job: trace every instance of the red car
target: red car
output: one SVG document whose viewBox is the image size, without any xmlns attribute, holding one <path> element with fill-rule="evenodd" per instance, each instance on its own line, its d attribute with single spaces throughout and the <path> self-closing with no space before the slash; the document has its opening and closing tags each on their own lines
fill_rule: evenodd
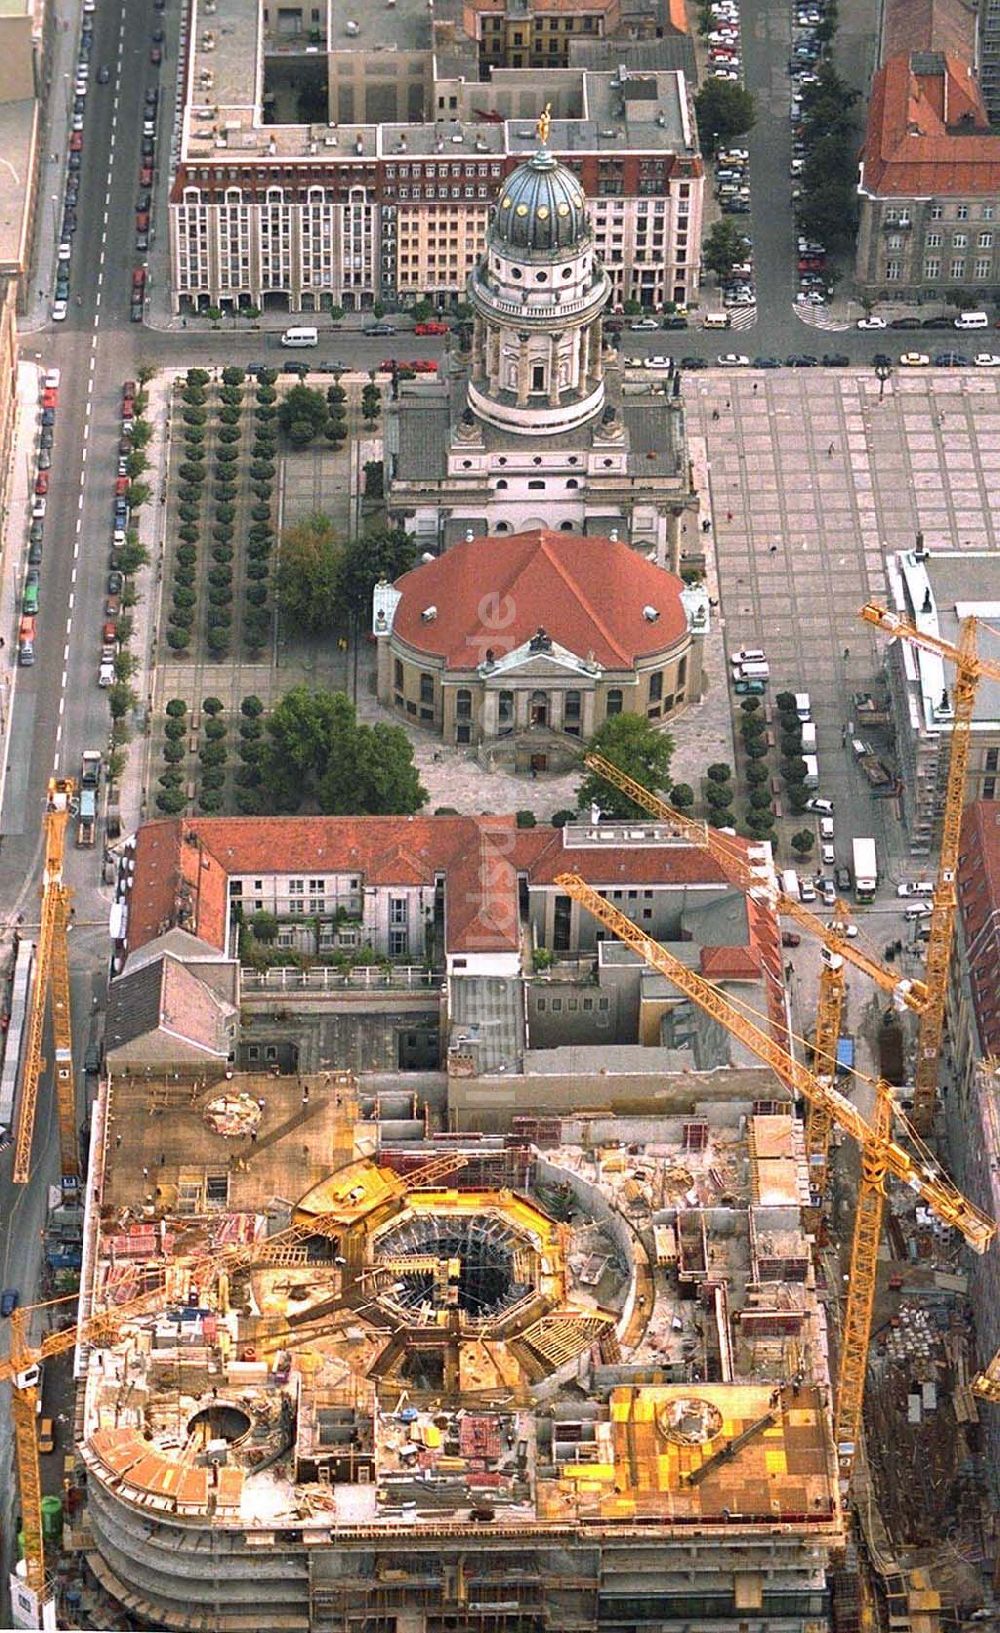
<svg viewBox="0 0 1000 1633">
<path fill-rule="evenodd" d="M 378 372 L 383 373 L 391 373 L 397 367 L 397 363 L 395 359 L 390 358 L 382 361 L 378 366 Z"/>
<path fill-rule="evenodd" d="M 134 417 L 134 399 L 131 397 L 124 397 L 122 403 L 122 418 L 130 420 Z"/>
<path fill-rule="evenodd" d="M 127 476 L 121 476 L 116 478 L 115 487 L 115 497 L 126 497 L 129 491 L 130 481 Z"/>
<path fill-rule="evenodd" d="M 47 494 L 49 487 L 49 472 L 45 471 L 39 471 L 36 476 L 34 490 L 36 495 L 41 496 Z"/>
<path fill-rule="evenodd" d="M 151 187 L 153 182 L 153 170 L 151 165 L 142 165 L 140 172 L 139 179 L 141 187 Z"/>
<path fill-rule="evenodd" d="M 73 152 L 81 152 L 83 147 L 83 133 L 79 131 L 73 131 L 70 137 L 69 149 Z"/>
<path fill-rule="evenodd" d="M 798 263 L 798 270 L 801 272 L 821 272 L 825 270 L 825 258 L 805 256 L 807 257 L 800 257 Z"/>
<path fill-rule="evenodd" d="M 134 398 L 136 394 L 136 382 L 130 379 L 123 382 L 122 393 L 123 399 L 128 398 Z"/>
<path fill-rule="evenodd" d="M 416 373 L 436 373 L 438 370 L 438 365 L 436 361 L 431 359 L 418 359 L 414 360 L 410 360 L 400 365 L 401 368 L 405 368 L 411 370 Z"/>
<path fill-rule="evenodd" d="M 58 405 L 58 400 L 59 394 L 57 388 L 47 388 L 43 391 L 42 400 L 42 409 L 55 409 Z"/>
<path fill-rule="evenodd" d="M 414 325 L 414 336 L 422 336 L 443 335 L 449 333 L 449 324 L 438 320 L 428 320 Z"/>
</svg>

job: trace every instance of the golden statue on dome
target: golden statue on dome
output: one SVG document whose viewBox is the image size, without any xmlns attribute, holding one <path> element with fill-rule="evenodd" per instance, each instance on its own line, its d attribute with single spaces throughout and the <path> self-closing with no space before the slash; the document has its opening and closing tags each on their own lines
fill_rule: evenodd
<svg viewBox="0 0 1000 1633">
<path fill-rule="evenodd" d="M 547 145 L 551 126 L 551 103 L 547 103 L 537 121 L 536 130 L 540 141 L 543 146 Z"/>
</svg>

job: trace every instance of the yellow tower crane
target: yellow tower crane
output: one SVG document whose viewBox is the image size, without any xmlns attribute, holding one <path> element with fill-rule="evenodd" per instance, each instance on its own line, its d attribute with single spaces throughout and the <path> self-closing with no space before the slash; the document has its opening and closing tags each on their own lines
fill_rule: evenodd
<svg viewBox="0 0 1000 1633">
<path fill-rule="evenodd" d="M 36 948 L 34 981 L 28 1025 L 27 1046 L 17 1124 L 12 1178 L 16 1184 L 28 1183 L 39 1083 L 45 1063 L 42 1052 L 46 1002 L 51 994 L 51 1018 L 56 1080 L 61 1172 L 64 1185 L 74 1188 L 79 1182 L 79 1157 L 72 1047 L 67 935 L 71 893 L 62 880 L 66 829 L 76 785 L 72 778 L 53 778 L 49 780 L 45 827 L 45 851 L 40 929 Z"/>
<path fill-rule="evenodd" d="M 977 619 L 962 620 L 958 647 L 922 630 L 881 606 L 870 602 L 861 609 L 861 617 L 886 633 L 939 655 L 956 665 L 949 765 L 942 824 L 939 866 L 930 919 L 925 968 L 930 1000 L 922 1015 L 918 1035 L 914 1087 L 914 1124 L 926 1134 L 933 1120 L 936 1103 L 947 993 L 947 977 L 957 910 L 956 877 L 974 706 L 978 684 L 983 675 L 1000 680 L 1000 663 L 977 656 Z"/>
<path fill-rule="evenodd" d="M 863 1395 L 877 1273 L 877 1262 L 886 1177 L 891 1174 L 914 1191 L 941 1220 L 959 1230 L 976 1253 L 986 1253 L 996 1233 L 996 1224 L 958 1191 L 893 1102 L 888 1084 L 878 1084 L 875 1122 L 871 1125 L 853 1103 L 831 1083 L 812 1073 L 711 985 L 644 932 L 576 874 L 559 874 L 554 883 L 754 1053 L 796 1095 L 821 1105 L 831 1119 L 854 1138 L 862 1152 L 862 1181 L 854 1235 L 847 1305 L 842 1332 L 839 1375 L 834 1417 L 834 1433 L 842 1486 L 846 1492 L 861 1430 Z M 891 1120 L 897 1120 L 913 1151 L 892 1136 Z"/>
<path fill-rule="evenodd" d="M 670 825 L 693 844 L 709 853 L 729 880 L 749 894 L 769 896 L 778 910 L 824 943 L 815 1034 L 815 1063 L 817 1075 L 833 1081 L 845 991 L 844 960 L 870 977 L 896 1004 L 921 1014 L 930 997 L 923 981 L 908 981 L 879 963 L 849 938 L 831 930 L 796 898 L 786 895 L 775 876 L 748 861 L 745 850 L 729 836 L 679 812 L 598 753 L 588 753 L 583 763 L 660 821 Z M 806 1126 L 806 1149 L 811 1189 L 821 1206 L 828 1183 L 828 1158 L 831 1122 L 827 1107 L 818 1101 L 810 1102 Z"/>
</svg>

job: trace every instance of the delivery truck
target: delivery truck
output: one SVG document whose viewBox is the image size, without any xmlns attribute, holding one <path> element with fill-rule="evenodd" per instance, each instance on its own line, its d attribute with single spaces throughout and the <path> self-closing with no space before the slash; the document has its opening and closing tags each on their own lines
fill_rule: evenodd
<svg viewBox="0 0 1000 1633">
<path fill-rule="evenodd" d="M 855 886 L 855 894 L 857 902 L 871 902 L 874 898 L 878 880 L 875 842 L 873 838 L 854 838 L 853 843 L 853 866 Z"/>
</svg>

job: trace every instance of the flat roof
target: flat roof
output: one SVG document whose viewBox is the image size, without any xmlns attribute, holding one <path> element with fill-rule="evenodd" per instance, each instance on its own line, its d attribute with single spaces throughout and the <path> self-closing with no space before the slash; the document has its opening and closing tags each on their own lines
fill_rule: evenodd
<svg viewBox="0 0 1000 1633">
<path fill-rule="evenodd" d="M 38 100 L 31 98 L 16 102 L 0 102 L 0 154 L 4 155 L 0 169 L 0 273 L 19 274 L 26 269 L 29 253 L 27 234 L 29 215 L 29 190 L 31 185 L 39 108 Z"/>
</svg>

